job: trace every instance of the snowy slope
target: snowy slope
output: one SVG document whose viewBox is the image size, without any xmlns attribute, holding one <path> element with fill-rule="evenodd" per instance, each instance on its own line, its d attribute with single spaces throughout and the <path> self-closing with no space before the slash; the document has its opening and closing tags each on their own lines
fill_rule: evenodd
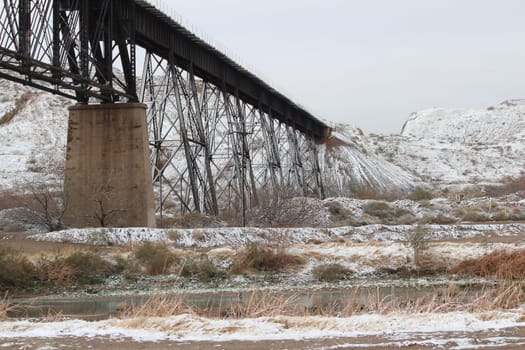
<svg viewBox="0 0 525 350">
<path fill-rule="evenodd" d="M 10 189 L 25 181 L 44 181 L 52 178 L 54 174 L 60 173 L 65 159 L 65 147 L 67 128 L 67 108 L 72 102 L 63 98 L 34 90 L 28 87 L 6 81 L 0 79 L 0 190 Z"/>
<path fill-rule="evenodd" d="M 7 81 L 0 80 L 0 190 L 7 190 L 16 187 L 16 182 L 31 181 L 36 178 L 45 180 L 54 178 L 50 174 L 59 174 L 65 158 L 65 146 L 67 134 L 67 108 L 74 102 L 69 100 Z M 344 195 L 350 183 L 365 186 L 369 186 L 382 190 L 399 187 L 405 189 L 412 187 L 415 178 L 393 165 L 369 153 L 362 137 L 354 128 L 342 128 L 335 133 L 338 145 L 334 147 L 321 146 L 321 163 L 329 195 Z"/>
<path fill-rule="evenodd" d="M 335 125 L 331 140 L 325 145 L 321 146 L 320 157 L 321 167 L 325 177 L 325 182 L 330 196 L 347 195 L 352 195 L 352 193 L 361 189 L 372 188 L 382 193 L 401 191 L 406 191 L 414 187 L 420 180 L 398 166 L 374 154 L 367 137 L 360 130 L 347 125 Z"/>
<path fill-rule="evenodd" d="M 456 184 L 498 183 L 504 176 L 518 176 L 525 168 L 525 100 L 510 100 L 484 110 L 460 109 L 430 109 L 412 114 L 402 129 L 401 135 L 387 136 L 371 135 L 371 140 L 377 153 L 415 175 L 433 183 L 447 185 Z"/>
</svg>

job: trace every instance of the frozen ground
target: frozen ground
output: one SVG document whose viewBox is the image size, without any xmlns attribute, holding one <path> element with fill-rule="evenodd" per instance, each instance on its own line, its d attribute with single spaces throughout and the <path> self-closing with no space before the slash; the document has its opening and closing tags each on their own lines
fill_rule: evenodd
<svg viewBox="0 0 525 350">
<path fill-rule="evenodd" d="M 236 320 L 214 320 L 186 314 L 166 318 L 118 319 L 96 322 L 72 321 L 47 322 L 17 321 L 0 323 L 0 348 L 21 348 L 33 338 L 50 341 L 54 337 L 59 344 L 61 339 L 74 338 L 122 340 L 122 347 L 125 343 L 158 342 L 166 344 L 185 346 L 194 342 L 264 341 L 273 340 L 337 339 L 352 338 L 371 342 L 358 344 L 359 347 L 404 347 L 410 344 L 428 347 L 445 347 L 449 349 L 476 349 L 482 344 L 503 347 L 507 344 L 521 345 L 525 344 L 525 339 L 516 337 L 505 336 L 505 329 L 523 326 L 523 309 L 505 312 L 465 313 L 460 312 L 437 314 L 410 314 L 394 313 L 385 315 L 377 314 L 359 315 L 346 318 L 300 317 L 271 317 Z M 482 338 L 479 334 L 487 329 L 498 336 Z M 351 342 L 345 346 L 343 342 L 339 347 L 319 347 L 315 349 L 325 349 L 350 348 Z M 373 343 L 382 338 L 383 343 Z"/>
<path fill-rule="evenodd" d="M 382 225 L 378 224 L 358 227 L 316 228 L 220 228 L 176 229 L 122 228 L 69 229 L 64 231 L 36 234 L 32 235 L 29 239 L 48 241 L 108 245 L 122 245 L 133 243 L 149 241 L 170 243 L 183 248 L 209 248 L 227 246 L 237 248 L 242 247 L 248 242 L 253 242 L 274 245 L 283 245 L 327 242 L 348 243 L 352 242 L 356 243 L 373 241 L 384 242 L 406 241 L 406 234 L 414 229 L 414 225 Z M 525 224 L 517 223 L 508 224 L 468 224 L 446 225 L 426 225 L 429 231 L 429 240 L 434 241 L 456 239 L 463 239 L 496 236 L 518 236 L 525 233 Z"/>
</svg>

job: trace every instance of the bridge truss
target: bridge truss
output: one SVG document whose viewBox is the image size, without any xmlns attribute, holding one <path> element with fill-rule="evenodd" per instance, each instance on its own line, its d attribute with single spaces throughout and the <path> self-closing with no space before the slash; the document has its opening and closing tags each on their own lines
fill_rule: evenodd
<svg viewBox="0 0 525 350">
<path fill-rule="evenodd" d="M 81 103 L 144 102 L 147 106 L 154 185 L 157 193 L 157 210 L 162 213 L 167 207 L 175 207 L 183 212 L 194 211 L 217 215 L 221 210 L 248 208 L 257 204 L 260 193 L 280 193 L 294 189 L 297 194 L 324 196 L 316 144 L 326 133 L 327 127 L 265 83 L 195 36 L 146 1 L 129 0 L 3 0 L 0 4 L 0 77 L 73 99 Z M 145 61 L 141 79 L 137 79 L 136 60 Z M 136 50 L 139 45 L 145 50 Z"/>
</svg>

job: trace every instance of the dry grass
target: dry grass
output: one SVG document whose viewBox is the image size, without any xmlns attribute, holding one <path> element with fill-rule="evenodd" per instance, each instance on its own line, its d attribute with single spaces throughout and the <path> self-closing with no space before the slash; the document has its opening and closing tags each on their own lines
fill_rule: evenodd
<svg viewBox="0 0 525 350">
<path fill-rule="evenodd" d="M 6 321 L 8 318 L 8 313 L 10 306 L 9 307 L 8 293 L 6 292 L 3 298 L 4 299 L 0 299 L 0 321 Z"/>
<path fill-rule="evenodd" d="M 134 250 L 135 258 L 139 261 L 149 275 L 160 275 L 169 272 L 170 268 L 178 262 L 178 258 L 176 254 L 170 250 L 167 244 L 146 242 Z"/>
<path fill-rule="evenodd" d="M 352 293 L 342 311 L 338 313 L 331 312 L 328 314 L 344 317 L 348 317 L 356 314 L 371 313 L 381 314 L 400 313 L 412 314 L 429 313 L 470 312 L 481 312 L 516 309 L 520 307 L 525 301 L 524 283 L 508 283 L 500 286 L 483 288 L 477 292 L 468 289 L 461 291 L 455 285 L 418 297 L 400 294 L 396 295 L 395 288 L 386 296 L 377 290 L 370 289 L 363 291 L 356 288 Z"/>
<path fill-rule="evenodd" d="M 245 318 L 272 317 L 282 315 L 294 315 L 298 313 L 298 304 L 295 296 L 285 296 L 279 293 L 265 292 L 254 290 L 246 296 L 239 295 L 239 298 L 228 305 L 219 305 L 217 307 L 211 303 L 205 307 L 190 306 L 187 300 L 187 296 L 183 294 L 168 295 L 156 294 L 147 299 L 142 305 L 126 304 L 120 306 L 119 318 L 128 319 L 137 319 L 151 317 L 169 317 L 182 314 L 191 314 L 213 318 Z"/>
<path fill-rule="evenodd" d="M 341 302 L 337 301 L 327 303 L 318 298 L 311 298 L 308 305 L 303 304 L 298 296 L 282 293 L 255 290 L 228 303 L 216 305 L 211 303 L 205 307 L 200 308 L 189 304 L 187 296 L 183 294 L 171 295 L 153 295 L 142 305 L 124 305 L 120 307 L 120 317 L 126 319 L 136 319 L 138 323 L 143 319 L 149 317 L 169 317 L 182 314 L 191 314 L 215 319 L 272 317 L 283 316 L 309 316 L 348 317 L 361 314 L 383 314 L 400 313 L 411 314 L 461 312 L 488 312 L 517 309 L 525 302 L 524 283 L 507 283 L 500 286 L 485 287 L 477 291 L 467 289 L 461 290 L 455 284 L 444 288 L 438 288 L 421 296 L 416 296 L 404 289 L 400 291 L 394 287 L 386 291 L 379 288 L 366 288 L 356 287 L 352 289 L 348 297 Z"/>
<path fill-rule="evenodd" d="M 334 263 L 332 264 L 326 264 L 320 265 L 313 269 L 312 273 L 315 278 L 321 281 L 331 282 L 336 281 L 342 280 L 347 278 L 353 274 L 353 271 L 346 268 L 339 264 Z"/>
<path fill-rule="evenodd" d="M 275 248 L 261 245 L 251 242 L 249 242 L 246 247 L 238 252 L 234 258 L 230 271 L 232 274 L 243 274 L 250 271 L 263 272 L 280 272 L 286 269 L 304 265 L 305 259 L 299 256 L 291 255 L 283 247 Z"/>
<path fill-rule="evenodd" d="M 416 187 L 416 189 L 407 197 L 410 199 L 415 201 L 430 200 L 434 198 L 434 193 L 433 193 L 429 190 L 422 187 Z"/>
<path fill-rule="evenodd" d="M 229 311 L 224 315 L 228 317 L 241 318 L 275 317 L 276 316 L 297 314 L 299 308 L 296 295 L 286 296 L 282 294 L 276 294 L 269 292 L 260 292 L 255 290 L 247 297 L 245 301 L 241 300 L 235 303 L 233 303 Z"/>
<path fill-rule="evenodd" d="M 154 294 L 147 301 L 140 305 L 130 304 L 120 305 L 120 310 L 119 317 L 124 318 L 135 318 L 158 317 L 167 317 L 187 313 L 193 313 L 193 310 L 187 306 L 185 294 L 168 295 Z"/>
<path fill-rule="evenodd" d="M 494 278 L 513 280 L 525 278 L 525 249 L 510 252 L 502 250 L 497 250 L 489 254 L 483 256 L 477 259 L 469 259 L 462 261 L 451 269 L 452 273 L 464 275 L 472 275 L 482 277 L 496 277 Z"/>
<path fill-rule="evenodd" d="M 517 177 L 507 177 L 503 179 L 503 183 L 498 186 L 489 186 L 487 189 L 487 194 L 493 197 L 497 197 L 515 193 L 520 192 L 525 192 L 525 174 Z"/>
</svg>

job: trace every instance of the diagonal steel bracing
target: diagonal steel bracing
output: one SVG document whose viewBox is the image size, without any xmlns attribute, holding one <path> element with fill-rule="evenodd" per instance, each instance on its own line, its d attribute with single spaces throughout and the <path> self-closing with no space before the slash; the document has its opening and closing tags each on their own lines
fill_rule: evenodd
<svg viewBox="0 0 525 350">
<path fill-rule="evenodd" d="M 192 69 L 187 71 L 178 67 L 174 59 L 166 59 L 147 52 L 142 80 L 140 100 L 148 105 L 148 122 L 150 126 L 150 143 L 152 151 L 153 176 L 159 200 L 157 210 L 162 211 L 168 206 L 175 206 L 184 212 L 193 211 L 216 215 L 222 210 L 245 210 L 256 205 L 259 190 L 296 189 L 299 195 L 322 195 L 323 191 L 315 143 L 312 138 L 272 118 L 271 113 L 266 113 L 259 107 L 243 102 L 238 93 L 230 94 L 225 88 L 214 85 L 196 76 Z"/>
</svg>

